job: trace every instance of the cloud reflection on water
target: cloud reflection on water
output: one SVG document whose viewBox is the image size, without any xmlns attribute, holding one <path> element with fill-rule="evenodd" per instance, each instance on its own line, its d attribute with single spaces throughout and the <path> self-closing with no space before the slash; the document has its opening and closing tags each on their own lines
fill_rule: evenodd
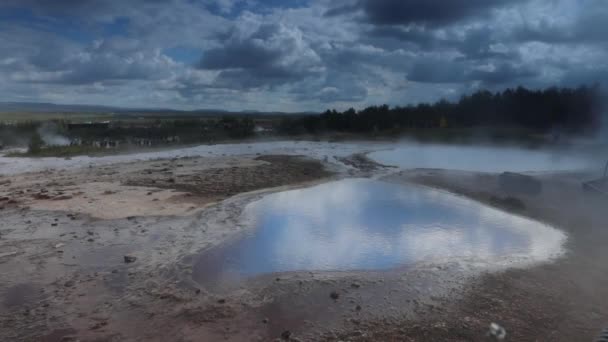
<svg viewBox="0 0 608 342">
<path fill-rule="evenodd" d="M 244 275 L 297 270 L 337 270 L 382 269 L 440 259 L 467 258 L 488 262 L 506 256 L 524 257 L 531 261 L 541 261 L 558 252 L 565 238 L 563 233 L 546 225 L 485 206 L 464 198 L 417 186 L 396 185 L 372 180 L 352 179 L 324 184 L 310 188 L 282 192 L 269 195 L 247 207 L 243 217 L 256 228 L 249 235 L 221 250 L 217 271 Z"/>
</svg>

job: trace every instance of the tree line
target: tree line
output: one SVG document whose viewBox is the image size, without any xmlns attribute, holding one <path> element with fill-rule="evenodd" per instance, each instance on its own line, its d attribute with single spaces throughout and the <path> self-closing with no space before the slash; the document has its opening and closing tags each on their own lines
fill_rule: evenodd
<svg viewBox="0 0 608 342">
<path fill-rule="evenodd" d="M 465 95 L 455 102 L 441 100 L 431 104 L 425 103 L 391 108 L 387 105 L 371 106 L 359 111 L 352 108 L 345 111 L 328 110 L 320 115 L 284 119 L 280 126 L 281 131 L 288 134 L 308 133 L 313 134 L 327 131 L 361 133 L 399 132 L 410 128 L 493 127 L 518 126 L 541 132 L 545 132 L 557 129 L 564 132 L 575 133 L 587 132 L 599 126 L 600 117 L 604 109 L 602 105 L 599 86 L 582 86 L 577 88 L 558 88 L 554 87 L 542 90 L 532 90 L 521 87 L 494 93 L 483 89 L 470 95 Z"/>
</svg>

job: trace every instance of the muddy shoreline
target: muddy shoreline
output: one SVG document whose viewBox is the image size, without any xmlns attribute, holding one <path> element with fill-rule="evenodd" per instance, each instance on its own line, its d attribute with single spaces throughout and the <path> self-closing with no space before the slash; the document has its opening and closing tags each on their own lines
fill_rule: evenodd
<svg viewBox="0 0 608 342">
<path fill-rule="evenodd" d="M 580 182 L 587 174 L 538 174 L 544 187 L 541 197 L 517 196 L 526 206 L 516 213 L 555 225 L 569 234 L 567 255 L 552 263 L 484 275 L 457 261 L 379 272 L 295 272 L 254 277 L 232 288 L 210 290 L 191 279 L 194 255 L 235 237 L 246 228 L 235 220 L 244 204 L 266 193 L 347 177 L 381 177 L 388 182 L 412 182 L 460 194 L 496 206 L 495 199 L 507 196 L 498 185 L 498 175 L 444 170 L 415 170 L 398 172 L 372 162 L 362 154 L 311 159 L 299 156 L 258 154 L 238 156 L 182 157 L 103 165 L 61 171 L 57 170 L 1 176 L 0 271 L 6 280 L 0 287 L 0 340 L 33 341 L 197 341 L 201 340 L 264 341 L 279 339 L 288 330 L 293 341 L 373 341 L 382 340 L 425 341 L 482 341 L 490 321 L 505 326 L 512 341 L 570 341 L 590 339 L 606 324 L 607 311 L 597 299 L 607 295 L 608 270 L 601 262 L 605 256 L 602 205 L 580 193 Z M 134 262 L 124 262 L 125 254 L 136 258 Z"/>
</svg>

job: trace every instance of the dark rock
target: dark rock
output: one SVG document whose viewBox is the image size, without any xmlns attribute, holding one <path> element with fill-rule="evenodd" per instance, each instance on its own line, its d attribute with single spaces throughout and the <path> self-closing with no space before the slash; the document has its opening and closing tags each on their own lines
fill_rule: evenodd
<svg viewBox="0 0 608 342">
<path fill-rule="evenodd" d="M 360 288 L 361 285 L 357 283 L 352 283 L 351 286 L 353 288 Z"/>
<path fill-rule="evenodd" d="M 75 282 L 71 280 L 67 281 L 64 284 L 65 287 L 71 287 L 75 286 Z"/>
<path fill-rule="evenodd" d="M 509 172 L 503 172 L 499 177 L 499 185 L 502 190 L 508 193 L 514 194 L 537 195 L 542 192 L 542 183 L 537 179 L 531 176 L 517 173 Z"/>
<path fill-rule="evenodd" d="M 88 242 L 92 242 L 95 240 L 92 238 L 87 239 Z"/>
<path fill-rule="evenodd" d="M 332 291 L 330 294 L 330 298 L 334 300 L 337 300 L 340 296 L 340 294 L 336 291 Z"/>
<path fill-rule="evenodd" d="M 357 305 L 355 309 L 357 310 L 355 311 L 359 311 L 363 308 L 359 305 Z"/>
<path fill-rule="evenodd" d="M 267 324 L 269 323 L 269 319 L 268 318 L 264 318 L 262 321 L 262 323 Z"/>
<path fill-rule="evenodd" d="M 292 334 L 289 330 L 286 330 L 281 333 L 281 338 L 284 340 L 289 340 Z"/>
<path fill-rule="evenodd" d="M 56 226 L 59 224 L 55 223 L 52 223 L 51 226 Z"/>
<path fill-rule="evenodd" d="M 197 294 L 197 295 L 201 293 L 201 290 L 199 289 L 195 289 L 195 294 Z"/>
<path fill-rule="evenodd" d="M 504 208 L 508 210 L 519 211 L 525 210 L 526 207 L 525 203 L 521 200 L 515 197 L 510 197 L 512 196 L 502 198 L 500 197 L 492 196 L 490 199 L 491 203 L 492 203 L 497 206 Z"/>
<path fill-rule="evenodd" d="M 127 263 L 132 263 L 136 261 L 137 259 L 137 258 L 133 256 L 125 255 L 124 258 L 124 262 Z"/>
<path fill-rule="evenodd" d="M 33 198 L 37 199 L 42 200 L 50 199 L 51 198 L 48 194 L 42 193 L 37 193 L 39 194 L 35 194 L 34 193 Z"/>
<path fill-rule="evenodd" d="M 226 303 L 226 300 L 222 298 L 223 299 L 219 299 L 216 301 L 220 304 L 222 304 Z"/>
</svg>

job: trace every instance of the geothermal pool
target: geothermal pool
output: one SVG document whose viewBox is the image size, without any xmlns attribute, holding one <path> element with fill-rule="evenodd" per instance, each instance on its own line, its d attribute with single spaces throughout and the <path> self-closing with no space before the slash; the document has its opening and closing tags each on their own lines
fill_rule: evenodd
<svg viewBox="0 0 608 342">
<path fill-rule="evenodd" d="M 411 265 L 421 262 L 435 262 L 463 260 L 487 263 L 502 263 L 506 260 L 524 261 L 540 261 L 548 259 L 560 252 L 565 236 L 562 232 L 547 225 L 489 207 L 462 197 L 416 185 L 401 185 L 366 179 L 346 179 L 312 187 L 270 194 L 248 205 L 241 218 L 250 228 L 246 234 L 200 255 L 194 266 L 194 280 L 203 283 L 212 283 L 263 274 L 278 272 L 313 270 L 319 271 L 378 270 Z"/>
</svg>

